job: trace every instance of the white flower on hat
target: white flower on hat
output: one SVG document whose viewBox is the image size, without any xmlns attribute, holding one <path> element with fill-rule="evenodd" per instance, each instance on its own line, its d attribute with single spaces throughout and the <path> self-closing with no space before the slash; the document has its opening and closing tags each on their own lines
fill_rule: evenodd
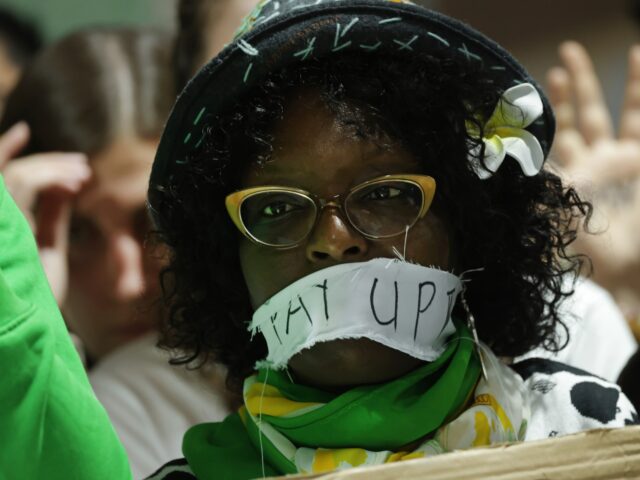
<svg viewBox="0 0 640 480">
<path fill-rule="evenodd" d="M 508 89 L 503 93 L 493 113 L 484 126 L 484 135 L 481 143 L 471 150 L 468 157 L 478 177 L 483 180 L 491 177 L 500 167 L 507 154 L 518 162 L 524 174 L 528 176 L 536 175 L 542 168 L 544 161 L 544 154 L 541 146 L 537 138 L 525 129 L 543 114 L 543 105 L 540 95 L 535 87 L 529 83 L 523 83 Z M 468 123 L 467 128 L 470 135 L 477 137 L 481 134 L 474 125 Z M 481 149 L 484 144 L 484 163 L 479 160 Z"/>
</svg>

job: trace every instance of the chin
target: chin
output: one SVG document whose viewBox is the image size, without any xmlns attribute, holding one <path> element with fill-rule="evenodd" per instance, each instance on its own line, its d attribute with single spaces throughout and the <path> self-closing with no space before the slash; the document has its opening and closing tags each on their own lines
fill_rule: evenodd
<svg viewBox="0 0 640 480">
<path fill-rule="evenodd" d="M 341 390 L 362 385 L 383 383 L 394 379 L 406 374 L 425 363 L 421 360 L 368 339 L 345 339 L 319 343 L 295 355 L 289 362 L 289 367 L 299 382 L 316 387 L 333 390 Z"/>
</svg>

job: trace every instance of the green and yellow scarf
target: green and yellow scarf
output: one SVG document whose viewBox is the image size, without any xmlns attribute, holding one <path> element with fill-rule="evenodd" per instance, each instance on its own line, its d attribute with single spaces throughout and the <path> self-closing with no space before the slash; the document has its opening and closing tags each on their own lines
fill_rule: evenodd
<svg viewBox="0 0 640 480">
<path fill-rule="evenodd" d="M 184 437 L 183 451 L 194 474 L 201 480 L 248 479 L 295 473 L 315 473 L 356 466 L 381 464 L 442 453 L 451 450 L 519 439 L 523 437 L 526 420 L 520 399 L 502 399 L 508 392 L 494 393 L 490 382 L 480 378 L 481 367 L 476 348 L 467 330 L 460 326 L 457 334 L 452 337 L 445 352 L 436 360 L 400 378 L 384 384 L 357 387 L 339 395 L 296 384 L 283 371 L 261 370 L 244 382 L 244 407 L 220 423 L 199 425 L 190 429 Z M 498 375 L 509 375 L 510 370 L 502 365 L 489 370 Z M 496 368 L 509 371 L 493 372 Z M 498 361 L 491 355 L 491 362 Z"/>
</svg>

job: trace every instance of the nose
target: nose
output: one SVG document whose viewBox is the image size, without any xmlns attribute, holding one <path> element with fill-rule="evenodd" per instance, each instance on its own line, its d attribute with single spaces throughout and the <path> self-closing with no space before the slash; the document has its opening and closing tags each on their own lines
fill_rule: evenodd
<svg viewBox="0 0 640 480">
<path fill-rule="evenodd" d="M 340 262 L 349 261 L 355 261 L 361 258 L 367 253 L 368 247 L 366 239 L 349 224 L 344 220 L 339 211 L 335 208 L 325 208 L 322 212 L 307 244 L 306 251 L 307 258 L 314 263 L 331 260 Z"/>
<path fill-rule="evenodd" d="M 127 233 L 120 233 L 113 236 L 110 240 L 110 255 L 108 255 L 107 267 L 110 271 L 112 281 L 113 295 L 115 299 L 123 301 L 135 299 L 143 293 L 145 288 L 142 246 L 135 236 Z"/>
</svg>

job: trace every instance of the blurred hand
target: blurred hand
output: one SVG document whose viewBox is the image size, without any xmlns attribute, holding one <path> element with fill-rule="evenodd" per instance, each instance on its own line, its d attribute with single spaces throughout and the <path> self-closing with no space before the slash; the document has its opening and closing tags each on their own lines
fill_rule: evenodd
<svg viewBox="0 0 640 480">
<path fill-rule="evenodd" d="M 54 295 L 60 306 L 66 295 L 68 274 L 67 265 L 68 237 L 72 200 L 92 175 L 85 155 L 76 153 L 47 153 L 28 156 L 12 161 L 27 144 L 30 134 L 28 126 L 24 123 L 18 123 L 0 137 L 0 172 L 3 176 L 8 190 L 29 223 L 36 238 L 42 263 Z"/>
<path fill-rule="evenodd" d="M 612 292 L 628 315 L 633 316 L 640 312 L 640 46 L 632 47 L 629 54 L 628 76 L 624 103 L 618 135 L 614 131 L 610 113 L 604 101 L 600 85 L 589 56 L 584 47 L 575 42 L 565 42 L 558 49 L 563 66 L 550 69 L 547 79 L 550 97 L 557 116 L 557 132 L 552 158 L 560 173 L 568 183 L 576 187 L 583 197 L 594 204 L 594 216 L 590 227 L 595 235 L 581 232 L 576 243 L 576 250 L 591 257 L 594 265 L 594 279 Z"/>
</svg>

